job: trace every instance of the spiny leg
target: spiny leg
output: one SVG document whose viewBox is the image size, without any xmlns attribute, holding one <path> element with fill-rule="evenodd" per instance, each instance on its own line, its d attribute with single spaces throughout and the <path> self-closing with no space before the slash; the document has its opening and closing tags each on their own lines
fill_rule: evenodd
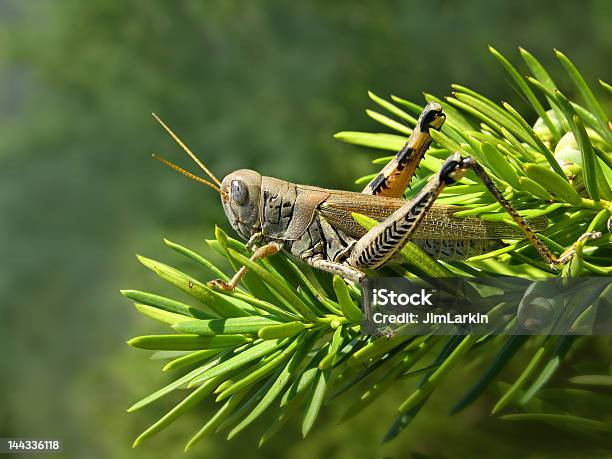
<svg viewBox="0 0 612 459">
<path fill-rule="evenodd" d="M 557 265 L 563 265 L 569 262 L 575 253 L 577 245 L 588 239 L 598 239 L 602 234 L 598 232 L 587 232 L 582 235 L 566 250 L 561 255 L 557 256 L 541 241 L 537 238 L 536 234 L 526 221 L 503 195 L 483 168 L 471 157 L 461 159 L 465 166 L 473 170 L 478 177 L 483 183 L 495 198 L 500 203 L 519 227 L 544 260 L 553 268 Z"/>
<path fill-rule="evenodd" d="M 357 241 L 347 262 L 351 266 L 358 269 L 363 268 L 376 269 L 384 264 L 402 248 L 414 233 L 444 187 L 462 178 L 467 168 L 459 154 L 455 153 L 446 160 L 437 174 L 430 178 L 427 184 L 417 195 L 380 223 L 369 231 Z"/>
<path fill-rule="evenodd" d="M 430 102 L 423 110 L 412 133 L 404 146 L 397 154 L 364 189 L 361 193 L 372 195 L 394 197 L 401 197 L 410 183 L 420 162 L 432 141 L 429 131 L 432 128 L 438 130 L 442 127 L 445 120 L 441 105 L 435 102 Z"/>
<path fill-rule="evenodd" d="M 235 274 L 229 282 L 227 283 L 219 279 L 213 280 L 209 282 L 210 287 L 219 288 L 225 290 L 234 290 L 239 282 L 249 270 L 246 266 L 242 266 Z M 250 258 L 251 261 L 255 261 L 277 253 L 281 250 L 281 244 L 277 242 L 271 242 L 261 247 L 257 248 Z"/>
<path fill-rule="evenodd" d="M 423 218 L 445 186 L 462 178 L 467 169 L 472 169 L 478 177 L 513 219 L 544 260 L 553 267 L 567 263 L 575 253 L 577 245 L 588 239 L 596 239 L 602 235 L 596 231 L 583 234 L 574 244 L 559 256 L 555 255 L 545 244 L 538 239 L 534 231 L 525 220 L 504 196 L 481 166 L 472 157 L 463 158 L 457 153 L 453 153 L 445 162 L 438 173 L 431 178 L 426 186 L 411 200 L 359 239 L 346 263 L 356 268 L 364 268 L 375 269 L 383 265 L 401 249 L 415 232 Z"/>
</svg>

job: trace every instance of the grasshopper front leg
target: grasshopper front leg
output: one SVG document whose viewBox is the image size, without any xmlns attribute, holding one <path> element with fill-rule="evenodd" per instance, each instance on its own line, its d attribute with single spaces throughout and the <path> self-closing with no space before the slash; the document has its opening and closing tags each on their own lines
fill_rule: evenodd
<svg viewBox="0 0 612 459">
<path fill-rule="evenodd" d="M 209 282 L 209 285 L 214 288 L 218 288 L 229 291 L 234 290 L 240 281 L 248 271 L 247 266 L 242 266 L 234 275 L 231 280 L 227 283 L 219 279 L 216 279 Z M 256 249 L 250 259 L 251 261 L 255 261 L 277 253 L 281 250 L 282 246 L 279 242 L 271 242 Z"/>
</svg>

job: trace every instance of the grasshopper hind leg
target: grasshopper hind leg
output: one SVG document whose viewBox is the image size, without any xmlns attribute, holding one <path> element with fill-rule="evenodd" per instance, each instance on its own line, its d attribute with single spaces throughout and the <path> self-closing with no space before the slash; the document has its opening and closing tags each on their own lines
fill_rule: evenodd
<svg viewBox="0 0 612 459">
<path fill-rule="evenodd" d="M 445 120 L 441 105 L 435 102 L 429 102 L 424 108 L 411 135 L 405 145 L 396 155 L 364 189 L 361 193 L 375 196 L 402 197 L 406 189 L 409 185 L 419 165 L 432 141 L 430 129 L 440 130 Z"/>
<path fill-rule="evenodd" d="M 357 268 L 375 269 L 386 263 L 401 249 L 414 233 L 444 187 L 457 181 L 471 168 L 478 177 L 511 217 L 544 260 L 554 269 L 569 262 L 579 246 L 589 239 L 596 239 L 601 233 L 586 233 L 558 257 L 536 235 L 535 231 L 504 196 L 481 166 L 472 157 L 462 158 L 458 153 L 454 153 L 445 162 L 438 173 L 431 177 L 427 184 L 417 195 L 359 239 L 347 261 L 350 266 Z M 451 258 L 461 252 L 466 254 L 472 251 L 488 251 L 483 242 L 472 242 L 468 240 L 441 240 L 436 243 L 428 242 L 430 251 L 435 257 L 444 249 Z"/>
<path fill-rule="evenodd" d="M 483 168 L 472 157 L 462 158 L 463 163 L 467 168 L 471 168 L 494 197 L 502 206 L 515 222 L 539 254 L 550 266 L 554 270 L 557 266 L 561 266 L 569 262 L 576 252 L 578 246 L 587 240 L 600 238 L 602 233 L 596 232 L 587 232 L 580 236 L 576 242 L 575 242 L 559 256 L 555 255 L 548 246 L 538 239 L 535 232 L 526 221 L 503 195 Z"/>
</svg>

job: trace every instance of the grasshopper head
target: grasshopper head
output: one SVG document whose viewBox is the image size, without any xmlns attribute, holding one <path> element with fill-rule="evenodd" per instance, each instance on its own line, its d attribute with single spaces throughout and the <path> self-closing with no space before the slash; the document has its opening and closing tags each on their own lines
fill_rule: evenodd
<svg viewBox="0 0 612 459">
<path fill-rule="evenodd" d="M 224 178 L 221 184 L 221 197 L 224 211 L 231 225 L 237 233 L 247 240 L 254 234 L 259 232 L 261 226 L 259 205 L 262 176 L 253 170 L 243 169 L 231 173 Z"/>
</svg>

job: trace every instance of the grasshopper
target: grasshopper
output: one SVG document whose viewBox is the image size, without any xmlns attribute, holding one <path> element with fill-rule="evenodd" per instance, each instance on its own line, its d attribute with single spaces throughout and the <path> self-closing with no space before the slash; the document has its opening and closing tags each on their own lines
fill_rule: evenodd
<svg viewBox="0 0 612 459">
<path fill-rule="evenodd" d="M 544 260 L 554 268 L 568 262 L 575 252 L 575 243 L 558 257 L 534 234 L 545 227 L 541 220 L 528 223 L 503 195 L 483 168 L 472 158 L 453 153 L 420 191 L 410 201 L 402 198 L 432 140 L 430 129 L 440 130 L 446 118 L 441 105 L 431 101 L 423 110 L 413 131 L 402 149 L 360 193 L 295 184 L 245 169 L 234 171 L 220 181 L 158 116 L 154 115 L 161 125 L 210 178 L 214 183 L 192 174 L 158 156 L 154 158 L 185 175 L 216 190 L 220 195 L 224 211 L 232 227 L 247 243 L 247 248 L 253 251 L 252 262 L 283 251 L 315 268 L 335 274 L 354 282 L 362 281 L 368 272 L 398 259 L 399 252 L 410 239 L 436 259 L 457 260 L 487 252 L 503 245 L 501 239 L 528 239 Z M 475 217 L 459 218 L 452 216 L 458 207 L 435 204 L 436 199 L 443 189 L 461 179 L 471 169 L 516 223 L 517 227 L 501 222 L 488 222 Z M 212 287 L 233 290 L 248 270 L 243 265 L 228 283 L 218 280 L 211 281 Z M 381 222 L 368 232 L 351 217 L 353 212 L 369 216 Z M 595 233 L 585 233 L 578 241 L 599 236 Z"/>
</svg>

